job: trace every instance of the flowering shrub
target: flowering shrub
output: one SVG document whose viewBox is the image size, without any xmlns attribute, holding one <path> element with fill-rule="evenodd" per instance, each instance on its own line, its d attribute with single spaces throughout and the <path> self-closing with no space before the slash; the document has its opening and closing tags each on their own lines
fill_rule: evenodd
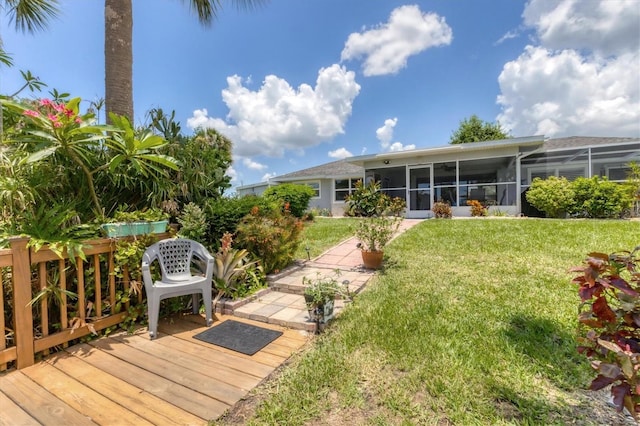
<svg viewBox="0 0 640 426">
<path fill-rule="evenodd" d="M 586 261 L 586 266 L 573 268 L 572 272 L 580 273 L 571 281 L 579 286 L 579 293 L 582 303 L 579 317 L 581 333 L 578 350 L 592 361 L 591 365 L 599 373 L 590 386 L 590 390 L 598 390 L 610 385 L 614 404 L 619 412 L 625 407 L 637 421 L 640 416 L 640 259 L 638 246 L 631 252 L 624 252 L 608 255 L 601 253 L 590 253 Z"/>
<path fill-rule="evenodd" d="M 293 261 L 295 253 L 300 243 L 300 239 L 303 228 L 303 222 L 287 211 L 283 213 L 276 211 L 263 214 L 258 207 L 254 207 L 249 215 L 244 218 L 237 228 L 237 241 L 239 245 L 246 249 L 261 261 L 266 274 L 278 271 L 289 265 Z"/>
</svg>

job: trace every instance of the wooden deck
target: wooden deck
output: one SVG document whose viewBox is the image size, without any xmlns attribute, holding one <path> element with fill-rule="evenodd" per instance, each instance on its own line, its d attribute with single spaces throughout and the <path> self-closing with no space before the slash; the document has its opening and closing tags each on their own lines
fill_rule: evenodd
<svg viewBox="0 0 640 426">
<path fill-rule="evenodd" d="M 249 356 L 193 339 L 194 335 L 206 329 L 203 318 L 195 315 L 160 322 L 158 339 L 151 341 L 145 329 L 133 335 L 120 333 L 68 348 L 30 367 L 0 375 L 0 425 L 79 425 L 90 424 L 113 425 L 177 425 L 202 425 L 220 416 L 242 398 L 308 341 L 308 337 L 299 331 L 238 318 L 233 319 L 273 329 L 285 331 L 283 335 L 254 355 Z M 232 317 L 218 316 L 223 321 Z"/>
</svg>

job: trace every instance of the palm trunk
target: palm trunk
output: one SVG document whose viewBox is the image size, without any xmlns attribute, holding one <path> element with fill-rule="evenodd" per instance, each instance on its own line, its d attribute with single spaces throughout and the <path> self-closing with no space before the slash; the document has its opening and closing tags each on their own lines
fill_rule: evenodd
<svg viewBox="0 0 640 426">
<path fill-rule="evenodd" d="M 126 116 L 133 122 L 133 97 L 132 68 L 133 64 L 132 41 L 132 0 L 105 0 L 105 99 L 107 123 L 111 122 L 108 117 L 110 112 Z"/>
</svg>

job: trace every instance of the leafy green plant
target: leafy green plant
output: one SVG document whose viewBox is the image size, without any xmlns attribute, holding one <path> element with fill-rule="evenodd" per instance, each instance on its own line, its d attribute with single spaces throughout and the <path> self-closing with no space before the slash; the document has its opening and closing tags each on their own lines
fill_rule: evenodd
<svg viewBox="0 0 640 426">
<path fill-rule="evenodd" d="M 571 211 L 575 214 L 592 218 L 619 218 L 624 212 L 629 210 L 633 202 L 633 195 L 628 186 L 610 181 L 605 177 L 594 176 L 590 178 L 581 177 L 572 182 L 572 186 L 575 196 L 575 201 Z"/>
<path fill-rule="evenodd" d="M 267 274 L 280 270 L 287 266 L 293 261 L 295 252 L 300 243 L 300 239 L 303 228 L 303 222 L 289 213 L 269 212 L 262 213 L 258 207 L 254 207 L 249 215 L 244 218 L 237 228 L 237 241 L 240 246 L 246 249 L 254 256 L 260 260 Z"/>
<path fill-rule="evenodd" d="M 401 220 L 399 217 L 391 216 L 377 216 L 364 218 L 360 221 L 356 229 L 355 234 L 360 241 L 358 247 L 364 251 L 382 251 L 388 242 L 392 239 L 400 224 Z"/>
<path fill-rule="evenodd" d="M 341 274 L 339 269 L 333 271 L 332 275 L 324 275 L 318 271 L 315 276 L 311 278 L 304 276 L 302 281 L 304 286 L 304 293 L 306 305 L 308 309 L 313 309 L 339 297 L 349 297 L 348 286 L 349 282 L 345 281 L 340 284 L 338 282 L 338 278 Z"/>
<path fill-rule="evenodd" d="M 432 210 L 435 216 L 435 218 L 451 218 L 452 216 L 452 210 L 450 205 L 448 202 L 438 201 L 437 203 L 436 201 L 432 207 Z"/>
<path fill-rule="evenodd" d="M 205 213 L 199 206 L 194 203 L 190 203 L 185 205 L 182 212 L 178 218 L 178 222 L 181 226 L 179 232 L 180 237 L 191 239 L 197 241 L 203 241 L 203 237 L 205 236 L 207 229 L 207 221 Z"/>
<path fill-rule="evenodd" d="M 275 203 L 262 197 L 251 195 L 242 197 L 232 197 L 221 199 L 208 199 L 204 206 L 204 210 L 206 214 L 208 226 L 205 239 L 206 245 L 213 247 L 219 247 L 219 242 L 226 231 L 235 234 L 238 226 L 245 217 L 250 214 L 253 208 L 257 207 L 261 214 L 268 215 L 277 210 Z"/>
<path fill-rule="evenodd" d="M 276 202 L 286 210 L 290 211 L 295 217 L 302 218 L 308 208 L 310 199 L 315 195 L 315 191 L 310 187 L 306 185 L 292 184 L 287 183 L 269 187 L 264 191 L 263 196 L 266 198 Z"/>
<path fill-rule="evenodd" d="M 591 382 L 590 390 L 597 390 L 610 386 L 614 404 L 619 412 L 625 407 L 636 420 L 640 419 L 640 258 L 640 245 L 631 251 L 610 254 L 590 253 L 585 262 L 586 266 L 576 267 L 571 270 L 579 274 L 571 281 L 579 286 L 578 292 L 582 301 L 579 318 L 581 329 L 578 351 L 589 358 L 592 366 L 598 373 L 597 377 Z"/>
<path fill-rule="evenodd" d="M 527 201 L 537 209 L 546 213 L 548 217 L 559 218 L 564 217 L 566 213 L 571 211 L 574 205 L 575 193 L 570 182 L 564 177 L 559 177 L 551 176 L 546 179 L 534 178 L 526 194 Z"/>
<path fill-rule="evenodd" d="M 481 202 L 477 200 L 469 200 L 465 203 L 471 207 L 471 214 L 474 218 L 475 217 L 487 216 L 488 209 Z"/>
<path fill-rule="evenodd" d="M 258 260 L 253 261 L 249 260 L 249 252 L 245 249 L 240 250 L 232 248 L 232 235 L 229 233 L 225 233 L 222 239 L 220 248 L 214 257 L 213 280 L 217 293 L 213 301 L 214 310 L 218 302 L 223 296 L 228 295 L 232 296 L 239 293 L 239 287 L 245 284 L 248 278 L 255 278 L 247 272 L 252 269 L 256 272 L 255 269 L 258 268 Z"/>
<path fill-rule="evenodd" d="M 345 198 L 345 216 L 360 216 L 369 217 L 383 215 L 388 208 L 391 202 L 390 197 L 381 191 L 381 186 L 379 181 L 372 181 L 366 185 L 360 180 L 356 182 L 354 191 Z"/>
<path fill-rule="evenodd" d="M 158 208 L 150 208 L 139 210 L 127 211 L 128 207 L 126 204 L 119 206 L 113 216 L 113 220 L 116 222 L 127 222 L 150 221 L 158 221 L 165 220 L 169 217 L 165 212 Z"/>
</svg>

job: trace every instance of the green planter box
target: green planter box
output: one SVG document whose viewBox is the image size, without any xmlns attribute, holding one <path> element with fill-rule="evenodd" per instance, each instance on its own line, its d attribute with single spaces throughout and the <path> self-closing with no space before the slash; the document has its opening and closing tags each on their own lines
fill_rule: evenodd
<svg viewBox="0 0 640 426">
<path fill-rule="evenodd" d="M 153 233 L 165 233 L 168 223 L 167 219 L 162 221 L 152 222 L 124 222 L 103 224 L 101 227 L 105 232 L 108 237 L 120 237 Z"/>
</svg>

